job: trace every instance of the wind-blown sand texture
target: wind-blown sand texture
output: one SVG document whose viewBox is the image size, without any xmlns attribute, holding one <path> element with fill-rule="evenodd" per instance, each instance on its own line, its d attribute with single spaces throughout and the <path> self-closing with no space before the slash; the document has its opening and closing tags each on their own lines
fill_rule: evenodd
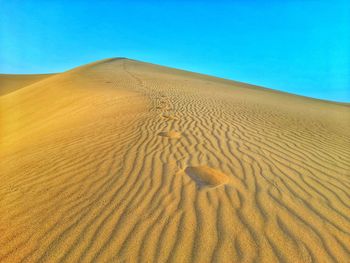
<svg viewBox="0 0 350 263">
<path fill-rule="evenodd" d="M 305 98 L 245 84 L 126 59 L 111 59 L 94 63 L 46 78 L 1 96 L 0 193 L 0 262 L 350 262 L 350 105 Z"/>
</svg>

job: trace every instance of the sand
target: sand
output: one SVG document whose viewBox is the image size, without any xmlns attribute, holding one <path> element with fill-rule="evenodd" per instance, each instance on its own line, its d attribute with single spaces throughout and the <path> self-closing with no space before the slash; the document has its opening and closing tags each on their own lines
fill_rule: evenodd
<svg viewBox="0 0 350 263">
<path fill-rule="evenodd" d="M 13 78 L 13 89 L 0 96 L 0 182 L 0 262 L 350 262 L 350 105 L 305 98 L 250 85 L 126 59 L 109 59 L 43 78 L 24 86 L 20 76 Z"/>
<path fill-rule="evenodd" d="M 52 76 L 55 74 L 32 74 L 24 75 L 26 74 L 21 75 L 13 74 L 0 74 L 0 96 L 5 95 L 23 87 L 25 87 L 36 82 L 37 82 L 50 76 Z"/>
</svg>

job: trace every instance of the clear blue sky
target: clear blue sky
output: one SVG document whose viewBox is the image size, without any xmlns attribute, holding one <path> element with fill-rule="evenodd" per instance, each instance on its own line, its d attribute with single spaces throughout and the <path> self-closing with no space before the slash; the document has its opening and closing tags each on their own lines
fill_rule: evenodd
<svg viewBox="0 0 350 263">
<path fill-rule="evenodd" d="M 41 73 L 65 71 L 76 66 L 104 58 L 120 56 L 222 77 L 264 86 L 302 95 L 338 101 L 350 102 L 350 1 L 342 0 L 249 0 L 233 1 L 167 0 L 163 1 L 61 0 L 0 0 L 0 73 Z"/>
</svg>

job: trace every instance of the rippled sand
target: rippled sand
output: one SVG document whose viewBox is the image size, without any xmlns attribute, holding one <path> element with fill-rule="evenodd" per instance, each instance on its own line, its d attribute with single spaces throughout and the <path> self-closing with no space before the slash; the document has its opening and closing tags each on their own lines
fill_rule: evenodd
<svg viewBox="0 0 350 263">
<path fill-rule="evenodd" d="M 0 74 L 0 137 L 0 262 L 350 262 L 350 108 L 348 104 L 339 104 L 296 96 L 245 84 L 126 59 L 110 59 L 83 66 L 64 73 L 39 78 L 24 82 L 14 77 L 8 83 Z"/>
</svg>

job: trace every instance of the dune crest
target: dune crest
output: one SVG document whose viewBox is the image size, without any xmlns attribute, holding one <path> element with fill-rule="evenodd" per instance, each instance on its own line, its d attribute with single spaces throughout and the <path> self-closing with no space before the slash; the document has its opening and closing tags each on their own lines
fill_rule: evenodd
<svg viewBox="0 0 350 263">
<path fill-rule="evenodd" d="M 39 81 L 54 75 L 55 74 L 36 74 L 28 75 L 4 74 L 0 74 L 0 96 L 6 95 L 19 89 L 32 84 Z"/>
<path fill-rule="evenodd" d="M 43 79 L 0 97 L 0 262 L 289 262 L 350 262 L 350 105 L 310 99 L 245 84 L 141 62 L 120 58 L 100 61 Z"/>
</svg>

